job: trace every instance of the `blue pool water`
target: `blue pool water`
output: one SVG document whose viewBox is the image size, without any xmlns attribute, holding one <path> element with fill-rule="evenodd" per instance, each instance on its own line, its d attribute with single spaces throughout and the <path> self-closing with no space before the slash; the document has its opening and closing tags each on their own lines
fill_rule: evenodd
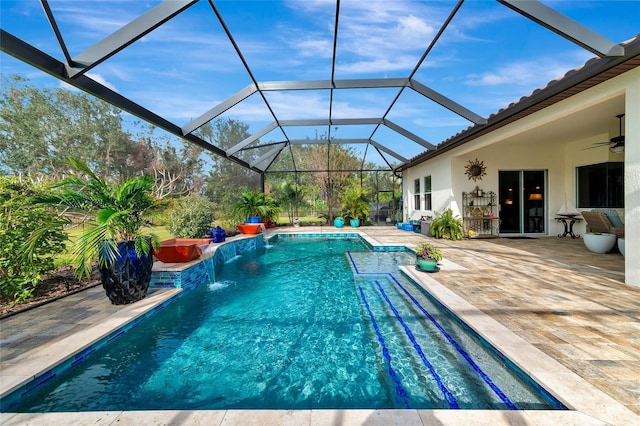
<svg viewBox="0 0 640 426">
<path fill-rule="evenodd" d="M 439 308 L 434 301 L 399 273 L 398 264 L 413 265 L 413 256 L 405 252 L 372 252 L 358 238 L 278 238 L 265 249 L 246 253 L 225 264 L 215 283 L 204 285 L 181 296 L 179 300 L 87 358 L 84 362 L 32 392 L 10 411 L 26 412 L 175 409 L 236 409 L 385 408 L 562 409 L 561 405 L 526 378 L 520 378 L 505 366 L 505 361 L 470 336 L 461 324 Z"/>
</svg>

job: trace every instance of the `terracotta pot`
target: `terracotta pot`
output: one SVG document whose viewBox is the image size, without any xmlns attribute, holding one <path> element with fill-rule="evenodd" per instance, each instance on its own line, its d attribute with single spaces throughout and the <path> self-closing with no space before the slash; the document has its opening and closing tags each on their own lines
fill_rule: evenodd
<svg viewBox="0 0 640 426">
<path fill-rule="evenodd" d="M 251 235 L 258 234 L 260 233 L 262 228 L 264 225 L 261 223 L 247 223 L 245 224 L 241 224 L 237 226 L 238 230 L 243 234 Z"/>
<path fill-rule="evenodd" d="M 168 240 L 162 241 L 158 249 L 154 251 L 155 257 L 159 260 L 166 263 L 184 263 L 198 258 L 202 253 L 201 245 L 205 245 L 211 243 L 211 239 L 172 238 Z"/>
</svg>

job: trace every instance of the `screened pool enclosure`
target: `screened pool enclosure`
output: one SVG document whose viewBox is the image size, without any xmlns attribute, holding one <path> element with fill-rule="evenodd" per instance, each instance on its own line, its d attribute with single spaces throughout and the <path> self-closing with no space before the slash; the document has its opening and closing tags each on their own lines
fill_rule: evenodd
<svg viewBox="0 0 640 426">
<path fill-rule="evenodd" d="M 491 114 L 552 79 L 555 63 L 548 46 L 556 46 L 557 53 L 577 48 L 587 55 L 615 58 L 624 54 L 623 48 L 553 7 L 534 1 L 501 0 L 494 3 L 454 1 L 382 2 L 308 2 L 181 0 L 148 2 L 128 1 L 100 3 L 45 0 L 30 11 L 28 27 L 4 15 L 0 37 L 3 52 L 75 87 L 254 173 L 252 184 L 265 190 L 265 180 L 288 179 L 296 184 L 310 175 L 322 189 L 317 196 L 333 201 L 346 177 L 368 185 L 374 221 L 397 218 L 402 205 L 398 200 L 402 169 L 418 157 L 433 155 L 465 141 L 462 136 L 484 131 L 515 116 L 518 111 L 497 118 Z M 216 141 L 206 129 L 211 122 L 229 118 L 247 123 L 249 132 L 234 140 Z M 509 79 L 495 70 L 534 57 L 541 74 L 537 79 Z M 577 55 L 574 66 L 584 64 L 584 56 Z M 525 72 L 514 67 L 506 73 Z"/>
</svg>

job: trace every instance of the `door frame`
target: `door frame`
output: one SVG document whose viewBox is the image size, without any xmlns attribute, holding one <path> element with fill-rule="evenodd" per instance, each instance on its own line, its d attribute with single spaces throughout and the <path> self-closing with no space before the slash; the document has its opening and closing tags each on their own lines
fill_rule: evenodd
<svg viewBox="0 0 640 426">
<path fill-rule="evenodd" d="M 501 172 L 518 172 L 519 188 L 518 194 L 512 194 L 518 196 L 518 222 L 519 232 L 502 232 L 502 227 L 499 235 L 504 237 L 527 236 L 535 237 L 536 236 L 544 236 L 549 235 L 549 224 L 548 195 L 549 191 L 548 178 L 548 169 L 500 169 L 498 172 L 498 186 L 499 214 L 502 218 L 503 205 L 502 207 L 503 194 L 500 193 L 501 185 Z M 540 192 L 542 199 L 540 205 L 542 216 L 539 225 L 542 231 L 536 232 L 525 231 L 525 222 L 527 218 L 526 212 L 528 199 L 525 196 L 528 192 L 524 185 L 525 179 L 525 173 L 532 172 L 543 173 L 543 185 Z"/>
</svg>

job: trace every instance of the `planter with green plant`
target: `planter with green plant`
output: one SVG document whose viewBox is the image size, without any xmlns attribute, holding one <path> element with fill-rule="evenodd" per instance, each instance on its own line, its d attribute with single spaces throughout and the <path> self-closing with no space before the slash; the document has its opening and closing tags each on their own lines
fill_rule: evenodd
<svg viewBox="0 0 640 426">
<path fill-rule="evenodd" d="M 370 206 L 368 198 L 368 190 L 357 184 L 348 185 L 343 192 L 341 197 L 342 209 L 345 217 L 349 219 L 352 227 L 358 227 L 361 221 L 365 221 L 368 216 L 370 210 Z"/>
<path fill-rule="evenodd" d="M 240 200 L 234 205 L 234 213 L 238 218 L 240 220 L 246 220 L 246 223 L 257 223 L 261 221 L 275 221 L 280 211 L 276 201 L 272 197 L 257 190 L 250 191 L 242 191 Z"/>
<path fill-rule="evenodd" d="M 419 246 L 415 249 L 416 255 L 416 265 L 420 270 L 433 272 L 438 270 L 437 265 L 442 259 L 442 255 L 439 249 L 432 244 L 428 243 L 424 243 Z"/>
<path fill-rule="evenodd" d="M 334 226 L 337 228 L 343 228 L 345 223 L 343 218 L 341 217 L 336 217 L 334 220 Z"/>
<path fill-rule="evenodd" d="M 157 247 L 158 239 L 155 235 L 143 232 L 143 228 L 150 225 L 150 218 L 160 214 L 166 203 L 153 195 L 154 178 L 147 175 L 131 178 L 120 184 L 109 184 L 103 178 L 99 177 L 81 160 L 69 159 L 71 164 L 75 170 L 75 174 L 53 185 L 47 194 L 34 200 L 35 204 L 48 205 L 61 208 L 63 212 L 74 211 L 84 212 L 93 222 L 75 242 L 72 259 L 76 276 L 80 278 L 90 276 L 93 262 L 97 260 L 103 287 L 110 301 L 116 305 L 133 303 L 145 297 L 151 277 L 151 270 L 153 262 L 152 245 Z"/>
<path fill-rule="evenodd" d="M 450 208 L 441 213 L 435 211 L 435 216 L 431 222 L 430 227 L 430 232 L 432 236 L 439 239 L 444 238 L 452 240 L 460 240 L 464 238 L 464 227 L 462 219 L 458 216 L 454 216 L 453 210 Z"/>
</svg>

